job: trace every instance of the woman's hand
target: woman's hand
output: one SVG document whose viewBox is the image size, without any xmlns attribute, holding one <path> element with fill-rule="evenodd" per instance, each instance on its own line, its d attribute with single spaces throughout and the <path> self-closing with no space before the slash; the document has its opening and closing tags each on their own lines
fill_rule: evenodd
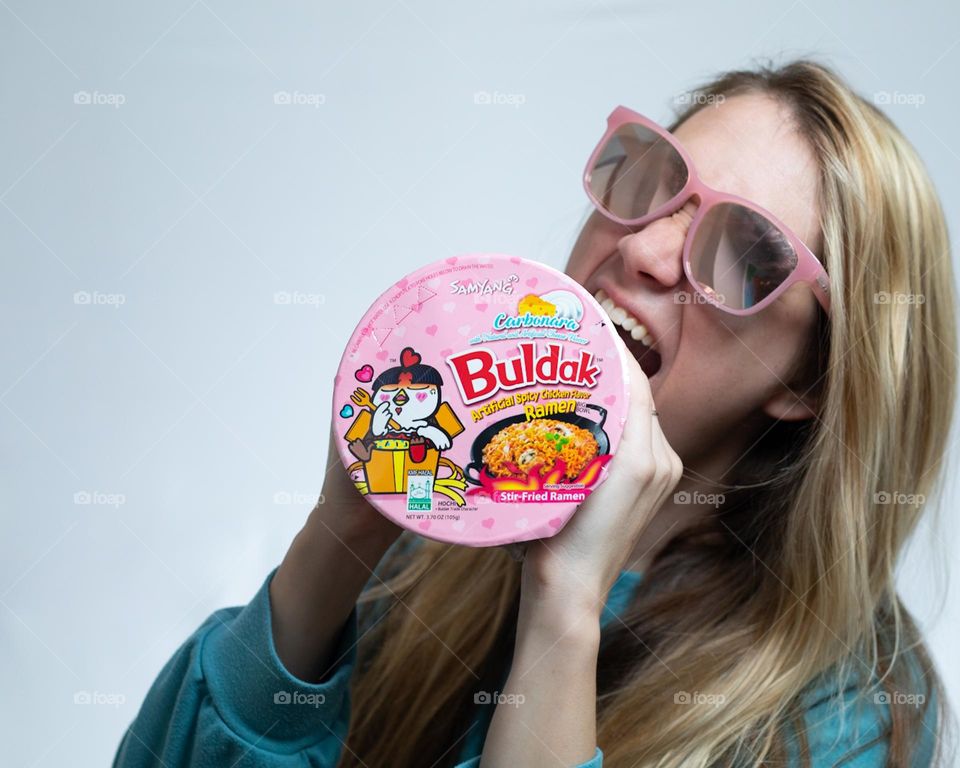
<svg viewBox="0 0 960 768">
<path fill-rule="evenodd" d="M 332 657 L 332 650 L 360 593 L 384 554 L 403 530 L 375 510 L 361 495 L 345 470 L 334 441 L 341 439 L 331 430 L 326 473 L 320 498 L 302 529 L 297 535 L 270 583 L 270 594 L 273 637 L 278 654 L 291 674 L 306 681 L 317 682 L 338 659 Z"/>
<path fill-rule="evenodd" d="M 629 360 L 630 400 L 627 418 L 619 447 L 607 466 L 610 474 L 587 498 L 560 532 L 550 538 L 529 542 L 523 568 L 523 599 L 550 603 L 575 609 L 596 609 L 598 616 L 608 591 L 631 555 L 641 534 L 678 483 L 684 465 L 668 443 L 653 412 L 655 407 L 648 379 L 631 355 Z"/>
<path fill-rule="evenodd" d="M 523 765 L 529 768 L 579 764 L 593 757 L 596 747 L 596 667 L 600 636 L 599 617 L 607 592 L 634 549 L 637 539 L 679 481 L 683 464 L 667 442 L 656 418 L 648 379 L 631 356 L 628 372 L 631 384 L 630 406 L 619 448 L 608 465 L 609 474 L 556 536 L 529 543 L 524 560 L 520 607 L 513 660 L 503 693 L 520 704 L 514 708 L 498 704 L 486 737 L 481 765 Z"/>
<path fill-rule="evenodd" d="M 343 439 L 336 435 L 331 425 L 326 472 L 324 476 L 321 495 L 317 505 L 311 514 L 311 523 L 326 528 L 353 546 L 357 546 L 366 542 L 385 551 L 402 532 L 401 528 L 376 510 L 361 494 L 348 474 L 338 453 L 336 441 Z"/>
</svg>

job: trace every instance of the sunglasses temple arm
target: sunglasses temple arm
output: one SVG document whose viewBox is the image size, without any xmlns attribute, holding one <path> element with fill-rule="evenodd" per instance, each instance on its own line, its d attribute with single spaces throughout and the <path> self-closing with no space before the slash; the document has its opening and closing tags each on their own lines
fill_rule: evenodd
<svg viewBox="0 0 960 768">
<path fill-rule="evenodd" d="M 829 279 L 824 269 L 818 265 L 817 269 L 809 278 L 809 282 L 816 297 L 826 313 L 829 314 L 831 301 L 829 289 L 830 285 Z"/>
<path fill-rule="evenodd" d="M 810 285 L 817 299 L 827 314 L 829 314 L 831 301 L 830 296 L 830 279 L 822 264 L 813 253 L 806 249 L 800 244 L 800 262 L 795 274 L 796 278 Z"/>
</svg>

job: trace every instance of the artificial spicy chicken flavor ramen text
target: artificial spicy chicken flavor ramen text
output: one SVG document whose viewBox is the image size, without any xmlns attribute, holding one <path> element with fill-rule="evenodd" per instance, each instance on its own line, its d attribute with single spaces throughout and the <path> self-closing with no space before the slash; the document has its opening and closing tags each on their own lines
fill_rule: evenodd
<svg viewBox="0 0 960 768">
<path fill-rule="evenodd" d="M 555 269 L 517 257 L 499 254 L 472 254 L 453 257 L 424 267 L 393 284 L 364 315 L 348 343 L 334 383 L 334 441 L 356 488 L 383 514 L 401 526 L 433 539 L 475 546 L 489 546 L 548 537 L 560 530 L 582 501 L 606 478 L 608 463 L 620 439 L 628 405 L 626 351 L 601 307 L 576 281 Z"/>
</svg>

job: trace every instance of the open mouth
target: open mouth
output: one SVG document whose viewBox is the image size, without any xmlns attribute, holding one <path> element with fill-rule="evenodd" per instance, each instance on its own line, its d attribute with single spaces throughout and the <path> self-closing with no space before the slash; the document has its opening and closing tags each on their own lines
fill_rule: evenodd
<svg viewBox="0 0 960 768">
<path fill-rule="evenodd" d="M 598 289 L 594 296 L 605 312 L 629 351 L 636 359 L 647 377 L 651 378 L 661 369 L 662 359 L 658 351 L 654 348 L 655 342 L 648 330 L 641 322 L 626 309 L 617 305 L 613 301 L 602 289 Z"/>
</svg>

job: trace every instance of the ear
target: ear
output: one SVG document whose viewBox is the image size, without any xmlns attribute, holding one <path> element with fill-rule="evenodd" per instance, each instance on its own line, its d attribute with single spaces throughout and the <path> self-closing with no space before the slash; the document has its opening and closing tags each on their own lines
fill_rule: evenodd
<svg viewBox="0 0 960 768">
<path fill-rule="evenodd" d="M 815 417 L 819 400 L 815 392 L 809 392 L 805 394 L 801 391 L 794 391 L 787 387 L 782 387 L 763 405 L 763 412 L 775 420 L 788 421 L 801 421 Z"/>
</svg>

